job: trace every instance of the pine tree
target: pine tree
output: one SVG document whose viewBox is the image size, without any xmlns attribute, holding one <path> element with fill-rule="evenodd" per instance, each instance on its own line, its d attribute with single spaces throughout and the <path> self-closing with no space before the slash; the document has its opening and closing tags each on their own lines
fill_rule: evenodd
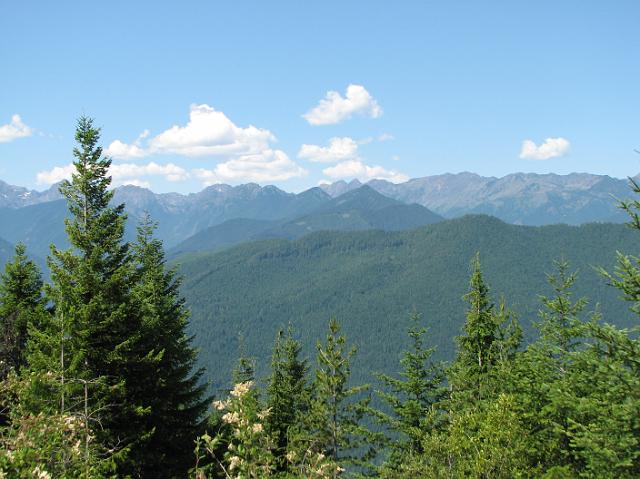
<svg viewBox="0 0 640 479">
<path fill-rule="evenodd" d="M 519 417 L 524 429 L 530 431 L 527 457 L 531 465 L 541 471 L 559 471 L 573 462 L 568 431 L 571 420 L 571 405 L 565 400 L 572 388 L 571 384 L 575 370 L 576 352 L 584 345 L 586 331 L 586 323 L 579 318 L 587 304 L 586 298 L 572 299 L 572 289 L 578 274 L 569 272 L 569 264 L 565 261 L 555 261 L 556 272 L 547 276 L 547 281 L 552 289 L 552 295 L 539 297 L 542 305 L 536 326 L 541 336 L 523 352 L 515 363 L 510 376 L 510 389 L 516 394 Z"/>
<path fill-rule="evenodd" d="M 443 385 L 445 377 L 443 367 L 440 363 L 433 363 L 430 359 L 436 348 L 426 348 L 423 341 L 428 329 L 420 327 L 421 316 L 415 310 L 410 317 L 410 325 L 408 332 L 410 343 L 408 350 L 403 351 L 400 361 L 402 368 L 399 379 L 385 374 L 376 375 L 385 388 L 377 393 L 391 413 L 379 410 L 373 412 L 376 421 L 387 429 L 384 440 L 385 446 L 391 449 L 391 453 L 383 468 L 389 471 L 398 471 L 409 458 L 424 454 L 423 441 L 424 437 L 440 426 L 441 420 L 437 405 L 443 399 L 445 391 Z"/>
<path fill-rule="evenodd" d="M 153 430 L 152 434 L 144 448 L 139 450 L 140 455 L 135 459 L 143 477 L 156 478 L 184 477 L 192 464 L 194 439 L 204 431 L 203 416 L 211 399 L 204 396 L 205 386 L 199 383 L 204 369 L 194 370 L 198 353 L 191 345 L 192 338 L 185 335 L 189 314 L 179 293 L 180 281 L 174 269 L 167 269 L 162 243 L 152 235 L 156 226 L 147 214 L 138 227 L 137 241 L 134 247 L 134 257 L 138 265 L 138 283 L 134 289 L 134 296 L 143 320 L 141 333 L 142 341 L 149 353 L 147 357 L 154 369 L 148 378 L 141 378 L 142 393 L 146 396 L 150 411 L 146 418 L 147 425 L 143 430 Z"/>
<path fill-rule="evenodd" d="M 71 248 L 63 251 L 53 246 L 49 261 L 52 283 L 47 290 L 47 298 L 55 304 L 54 317 L 43 333 L 35 337 L 30 349 L 33 353 L 34 365 L 44 372 L 55 372 L 59 379 L 58 406 L 62 413 L 74 414 L 79 409 L 99 411 L 92 424 L 98 443 L 107 449 L 117 451 L 114 457 L 119 463 L 119 474 L 135 474 L 136 464 L 126 459 L 128 453 L 143 445 L 152 431 L 145 429 L 149 408 L 141 385 L 152 373 L 153 360 L 141 339 L 142 321 L 131 291 L 136 282 L 136 272 L 127 243 L 123 241 L 125 222 L 124 205 L 109 206 L 114 193 L 108 189 L 111 181 L 108 172 L 111 161 L 102 155 L 102 149 L 98 144 L 100 132 L 89 118 L 81 117 L 78 122 L 75 136 L 78 146 L 73 150 L 75 171 L 71 180 L 62 182 L 60 191 L 66 197 L 71 215 L 65 222 Z"/>
<path fill-rule="evenodd" d="M 4 379 L 10 370 L 18 372 L 26 362 L 26 347 L 30 323 L 36 322 L 44 313 L 43 284 L 40 271 L 36 264 L 27 257 L 25 244 L 19 243 L 15 248 L 15 254 L 12 260 L 5 265 L 4 273 L 0 275 L 0 380 Z"/>
<path fill-rule="evenodd" d="M 306 382 L 306 376 L 308 368 L 306 360 L 300 359 L 301 345 L 293 337 L 291 327 L 286 334 L 282 331 L 278 331 L 272 356 L 270 376 L 267 389 L 267 407 L 270 412 L 266 424 L 268 433 L 273 437 L 275 445 L 274 453 L 279 471 L 290 472 L 286 456 L 290 449 L 290 441 L 295 441 L 294 437 L 302 432 L 302 423 L 309 408 L 309 393 Z"/>
<path fill-rule="evenodd" d="M 522 335 L 520 327 L 507 309 L 503 301 L 497 313 L 489 295 L 489 289 L 483 279 L 479 254 L 473 258 L 469 292 L 463 297 L 469 303 L 462 335 L 457 338 L 459 348 L 457 357 L 449 372 L 453 399 L 468 403 L 483 400 L 489 393 L 493 368 L 503 361 L 511 359 L 518 346 Z"/>
<path fill-rule="evenodd" d="M 367 397 L 362 397 L 363 393 L 368 389 L 368 385 L 349 386 L 351 371 L 350 361 L 356 352 L 355 348 L 347 348 L 346 337 L 340 334 L 340 327 L 336 319 L 332 319 L 329 324 L 329 331 L 325 344 L 317 343 L 317 362 L 314 382 L 312 387 L 313 393 L 312 405 L 309 418 L 311 436 L 310 441 L 311 449 L 322 453 L 335 463 L 343 466 L 350 463 L 363 465 L 372 450 L 366 450 L 364 455 L 359 453 L 367 446 L 362 420 L 369 402 Z M 339 471 L 335 471 L 336 478 Z"/>
</svg>

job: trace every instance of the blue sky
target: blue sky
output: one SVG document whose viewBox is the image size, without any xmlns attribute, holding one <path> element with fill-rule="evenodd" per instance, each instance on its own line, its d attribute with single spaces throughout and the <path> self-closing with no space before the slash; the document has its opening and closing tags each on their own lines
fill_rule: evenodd
<svg viewBox="0 0 640 479">
<path fill-rule="evenodd" d="M 298 191 L 328 180 L 383 177 L 397 182 L 412 177 L 464 171 L 496 176 L 517 172 L 588 172 L 623 177 L 640 173 L 640 103 L 640 3 L 636 1 L 412 1 L 369 1 L 100 2 L 5 2 L 0 8 L 0 180 L 41 190 L 68 173 L 76 118 L 81 114 L 91 115 L 102 128 L 102 143 L 114 157 L 114 181 L 149 186 L 155 191 L 197 192 L 204 184 L 258 182 Z"/>
</svg>

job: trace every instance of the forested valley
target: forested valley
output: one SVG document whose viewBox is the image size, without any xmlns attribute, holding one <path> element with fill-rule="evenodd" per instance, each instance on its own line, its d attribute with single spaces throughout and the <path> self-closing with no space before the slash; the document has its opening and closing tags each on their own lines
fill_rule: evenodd
<svg viewBox="0 0 640 479">
<path fill-rule="evenodd" d="M 65 224 L 69 249 L 50 248 L 48 281 L 23 244 L 18 244 L 0 279 L 0 478 L 326 478 L 349 477 L 410 478 L 575 478 L 639 477 L 640 471 L 640 350 L 637 321 L 640 310 L 640 259 L 622 250 L 614 267 L 599 268 L 599 287 L 610 289 L 618 299 L 595 305 L 581 292 L 574 264 L 559 256 L 553 266 L 534 261 L 542 255 L 555 253 L 554 238 L 564 237 L 583 265 L 598 261 L 612 231 L 631 249 L 640 234 L 640 200 L 623 201 L 620 206 L 629 215 L 628 232 L 612 225 L 590 225 L 577 232 L 560 227 L 522 232 L 485 217 L 433 226 L 427 231 L 395 233 L 367 232 L 364 238 L 348 232 L 330 242 L 320 233 L 294 244 L 284 241 L 239 246 L 229 254 L 283 262 L 309 245 L 351 251 L 373 243 L 386 252 L 386 263 L 367 263 L 365 268 L 390 267 L 396 285 L 414 257 L 392 249 L 403 243 L 415 246 L 454 228 L 456 236 L 473 235 L 473 224 L 485 231 L 500 231 L 496 243 L 512 242 L 512 249 L 532 247 L 532 259 L 522 270 L 500 271 L 501 262 L 486 257 L 492 249 L 461 253 L 470 273 L 456 287 L 465 304 L 459 311 L 446 302 L 446 314 L 462 318 L 454 342 L 444 344 L 443 326 L 414 289 L 409 297 L 413 304 L 398 304 L 399 286 L 360 283 L 370 289 L 384 286 L 385 304 L 401 319 L 380 333 L 371 325 L 368 334 L 385 334 L 381 341 L 404 345 L 399 356 L 353 344 L 350 319 L 344 310 L 331 311 L 313 322 L 315 352 L 302 347 L 300 330 L 285 316 L 274 339 L 255 327 L 263 349 L 269 349 L 271 362 L 258 364 L 252 341 L 219 351 L 227 370 L 205 370 L 198 354 L 204 343 L 205 325 L 189 329 L 191 298 L 184 300 L 181 275 L 166 259 L 163 244 L 153 235 L 157 225 L 149 215 L 141 220 L 134 241 L 126 242 L 124 205 L 113 205 L 109 161 L 99 144 L 100 131 L 89 117 L 78 120 L 73 178 L 59 187 L 71 213 Z M 527 315 L 536 314 L 533 327 L 515 312 L 508 296 L 495 297 L 483 269 L 486 262 L 509 283 L 513 275 L 547 270 L 548 293 L 527 290 Z M 195 254 L 184 260 L 185 281 L 207 309 L 206 289 L 237 288 L 250 277 L 242 273 L 226 286 L 223 264 L 217 277 L 197 269 L 222 257 Z M 286 282 L 292 266 L 261 279 L 290 290 L 302 284 L 305 274 Z M 318 262 L 315 271 L 329 278 L 332 265 Z M 450 285 L 433 277 L 425 286 Z M 244 329 L 250 329 L 255 318 L 243 317 Z M 298 303 L 304 303 L 305 290 L 296 290 Z M 640 186 L 632 181 L 630 194 L 640 194 Z"/>
</svg>

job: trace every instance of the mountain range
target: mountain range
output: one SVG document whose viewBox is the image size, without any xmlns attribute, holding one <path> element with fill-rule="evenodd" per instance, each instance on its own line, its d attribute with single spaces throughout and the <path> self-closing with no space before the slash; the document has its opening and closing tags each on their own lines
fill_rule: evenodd
<svg viewBox="0 0 640 479">
<path fill-rule="evenodd" d="M 290 218 L 279 220 L 265 220 L 238 218 L 205 229 L 197 233 L 170 250 L 171 256 L 176 256 L 183 253 L 201 251 L 212 251 L 244 242 L 276 238 L 295 239 L 317 231 L 338 231 L 377 230 L 392 231 L 405 230 L 442 221 L 442 217 L 417 204 L 408 205 L 382 195 L 365 184 L 340 196 L 329 200 L 311 212 Z"/>
<path fill-rule="evenodd" d="M 566 175 L 517 173 L 500 178 L 484 177 L 469 172 L 412 179 L 405 183 L 395 184 L 382 180 L 371 180 L 365 186 L 394 202 L 381 208 L 362 199 L 355 210 L 340 212 L 337 200 L 344 194 L 361 188 L 363 184 L 356 180 L 349 183 L 342 181 L 313 188 L 297 194 L 286 192 L 274 186 L 262 186 L 252 183 L 236 186 L 217 184 L 193 194 L 164 193 L 160 194 L 135 186 L 123 186 L 116 189 L 114 202 L 125 202 L 129 216 L 128 239 L 133 238 L 136 223 L 146 211 L 158 222 L 158 237 L 163 240 L 166 247 L 181 251 L 195 251 L 205 247 L 214 249 L 252 240 L 274 237 L 291 239 L 322 229 L 352 230 L 361 229 L 405 229 L 436 221 L 438 216 L 452 218 L 471 213 L 489 214 L 511 224 L 538 225 L 563 223 L 576 225 L 591 222 L 623 222 L 626 216 L 616 207 L 616 198 L 628 197 L 630 192 L 627 181 L 604 176 L 581 173 Z M 45 258 L 52 243 L 62 247 L 68 246 L 62 223 L 69 213 L 55 185 L 42 193 L 0 182 L 0 238 L 12 243 L 24 240 L 32 254 Z"/>
<path fill-rule="evenodd" d="M 378 180 L 323 185 L 295 194 L 271 186 L 247 185 L 213 185 L 196 194 L 156 194 L 144 188 L 125 186 L 115 189 L 115 203 L 125 203 L 129 218 L 127 236 L 132 239 L 135 222 L 147 212 L 159 223 L 158 237 L 164 241 L 172 263 L 178 266 L 185 279 L 182 290 L 192 314 L 190 328 L 208 371 L 228 371 L 237 355 L 240 336 L 244 337 L 246 350 L 256 355 L 259 372 L 264 370 L 276 330 L 291 323 L 299 333 L 308 354 L 312 354 L 314 341 L 324 334 L 328 318 L 335 315 L 343 322 L 345 332 L 360 348 L 358 371 L 388 371 L 403 347 L 402 333 L 408 312 L 415 307 L 430 325 L 430 342 L 438 347 L 438 358 L 450 359 L 465 314 L 461 297 L 467 288 L 469 259 L 479 250 L 496 302 L 502 293 L 519 314 L 528 336 L 539 309 L 537 294 L 546 292 L 545 273 L 552 270 L 552 260 L 565 257 L 582 272 L 575 295 L 587 295 L 602 306 L 606 320 L 624 327 L 631 325 L 631 315 L 615 290 L 607 287 L 593 270 L 593 266 L 613 267 L 616 250 L 637 254 L 637 234 L 619 223 L 627 219 L 616 207 L 616 199 L 632 196 L 626 181 L 603 176 L 582 174 L 560 175 L 513 174 L 503 178 L 487 178 L 468 173 L 415 179 L 398 185 Z M 24 240 L 30 253 L 41 265 L 51 243 L 65 248 L 64 220 L 68 215 L 66 204 L 54 188 L 40 193 L 0 183 L 0 266 L 10 257 L 13 243 Z M 210 376 L 214 386 L 224 386 L 230 378 Z M 468 215 L 480 211 L 494 216 Z"/>
<path fill-rule="evenodd" d="M 392 373 L 404 346 L 408 315 L 414 308 L 422 314 L 429 331 L 426 337 L 429 344 L 437 346 L 437 359 L 452 359 L 455 349 L 454 337 L 460 334 L 467 306 L 461 297 L 468 290 L 470 261 L 479 250 L 485 276 L 497 308 L 502 296 L 516 313 L 525 331 L 525 338 L 531 338 L 541 305 L 538 294 L 553 294 L 545 275 L 554 271 L 553 260 L 566 259 L 579 273 L 573 297 L 588 296 L 591 301 L 586 311 L 594 311 L 599 305 L 604 321 L 628 328 L 637 323 L 626 302 L 619 300 L 619 291 L 607 285 L 593 268 L 598 265 L 613 270 L 617 250 L 638 255 L 638 232 L 620 224 L 554 225 L 539 227 L 510 225 L 488 216 L 466 216 L 405 231 L 385 232 L 381 231 L 315 232 L 294 241 L 270 240 L 243 244 L 216 252 L 205 252 L 183 255 L 175 260 L 184 278 L 182 290 L 191 311 L 190 329 L 201 352 L 200 357 L 215 385 L 222 388 L 230 379 L 219 371 L 230 371 L 241 348 L 255 356 L 259 375 L 266 373 L 273 341 L 278 330 L 291 324 L 304 345 L 305 354 L 312 357 L 316 340 L 325 336 L 328 321 L 333 315 L 341 322 L 345 333 L 359 351 L 352 370 L 366 373 L 360 380 L 371 381 L 370 370 Z"/>
<path fill-rule="evenodd" d="M 540 225 L 561 223 L 576 225 L 591 222 L 624 222 L 626 217 L 616 206 L 616 199 L 628 197 L 630 192 L 628 181 L 601 175 L 574 173 L 568 175 L 515 173 L 499 178 L 466 173 L 448 174 L 412 179 L 402 184 L 395 184 L 382 180 L 372 180 L 366 184 L 382 194 L 406 203 L 418 203 L 447 218 L 457 217 L 466 214 L 486 214 L 494 216 L 508 223 L 528 225 Z M 347 183 L 343 181 L 321 186 L 330 196 L 337 196 L 362 185 L 357 179 Z"/>
</svg>

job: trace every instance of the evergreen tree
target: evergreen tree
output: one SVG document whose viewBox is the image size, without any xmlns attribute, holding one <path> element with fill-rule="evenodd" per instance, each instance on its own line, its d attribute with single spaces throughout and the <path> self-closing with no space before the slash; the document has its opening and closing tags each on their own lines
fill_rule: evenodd
<svg viewBox="0 0 640 479">
<path fill-rule="evenodd" d="M 185 334 L 189 314 L 179 293 L 180 280 L 176 276 L 175 269 L 166 269 L 164 252 L 161 241 L 153 238 L 153 233 L 156 226 L 147 214 L 138 227 L 137 241 L 134 247 L 134 257 L 138 264 L 138 283 L 134 289 L 134 295 L 143 321 L 141 333 L 145 350 L 149 351 L 147 359 L 153 366 L 152 374 L 137 385 L 148 399 L 147 404 L 150 409 L 144 429 L 153 431 L 145 448 L 138 451 L 140 455 L 135 458 L 143 477 L 156 478 L 184 477 L 192 464 L 193 444 L 197 436 L 203 432 L 203 415 L 211 399 L 204 396 L 205 385 L 198 385 L 204 369 L 194 370 L 198 352 L 191 346 L 192 338 Z"/>
<path fill-rule="evenodd" d="M 25 244 L 19 243 L 15 248 L 15 254 L 11 262 L 6 263 L 4 271 L 0 276 L 0 380 L 4 379 L 11 370 L 19 371 L 26 361 L 26 348 L 29 326 L 31 322 L 37 321 L 37 317 L 44 313 L 44 305 L 42 292 L 43 284 L 40 271 L 36 264 L 27 257 Z"/>
<path fill-rule="evenodd" d="M 52 283 L 47 290 L 48 299 L 55 304 L 55 316 L 43 333 L 33 338 L 34 366 L 45 372 L 55 372 L 59 378 L 59 407 L 62 413 L 74 413 L 76 409 L 89 409 L 102 412 L 92 423 L 98 442 L 106 449 L 117 451 L 114 457 L 119 463 L 119 475 L 139 475 L 135 462 L 127 460 L 127 454 L 143 446 L 153 431 L 147 429 L 146 417 L 150 411 L 149 398 L 145 396 L 144 384 L 153 373 L 154 360 L 143 341 L 141 316 L 132 294 L 137 275 L 127 243 L 123 241 L 125 222 L 124 205 L 109 206 L 114 193 L 108 190 L 111 180 L 108 174 L 111 161 L 102 155 L 102 149 L 98 144 L 100 132 L 89 118 L 80 117 L 74 137 L 79 145 L 73 150 L 75 171 L 71 181 L 63 181 L 60 192 L 66 197 L 71 215 L 65 222 L 71 248 L 63 251 L 53 246 L 49 261 Z"/>
<path fill-rule="evenodd" d="M 567 261 L 555 261 L 556 273 L 546 275 L 553 292 L 550 296 L 539 296 L 542 306 L 536 326 L 541 336 L 525 350 L 515 363 L 509 378 L 509 387 L 516 395 L 520 422 L 526 430 L 530 431 L 527 455 L 532 467 L 539 471 L 558 473 L 573 462 L 569 433 L 572 405 L 565 400 L 571 393 L 575 370 L 576 353 L 584 345 L 586 325 L 580 318 L 587 303 L 586 298 L 573 299 L 571 291 L 577 278 L 577 273 L 570 273 Z"/>
<path fill-rule="evenodd" d="M 299 435 L 302 431 L 302 422 L 309 409 L 309 393 L 306 383 L 306 376 L 308 368 L 306 360 L 300 359 L 301 345 L 293 336 L 290 327 L 285 335 L 283 331 L 279 331 L 277 335 L 272 356 L 270 376 L 267 389 L 267 405 L 269 412 L 266 423 L 267 431 L 273 439 L 275 448 L 274 453 L 277 463 L 277 470 L 289 472 L 289 466 L 286 456 L 290 449 L 290 442 L 295 440 L 294 436 Z"/>
<path fill-rule="evenodd" d="M 390 414 L 380 410 L 373 410 L 373 414 L 378 423 L 387 429 L 384 439 L 385 446 L 391 449 L 391 454 L 383 467 L 388 471 L 398 471 L 408 459 L 424 453 L 423 442 L 424 436 L 430 434 L 440 426 L 441 420 L 437 405 L 443 399 L 445 391 L 443 385 L 445 377 L 442 364 L 431 362 L 431 357 L 436 348 L 426 348 L 423 341 L 428 329 L 420 327 L 420 315 L 415 311 L 411 314 L 408 334 L 410 341 L 409 349 L 403 352 L 400 361 L 402 368 L 399 379 L 385 374 L 376 375 L 385 388 L 377 394 L 390 410 Z"/>
<path fill-rule="evenodd" d="M 367 385 L 349 386 L 351 370 L 350 362 L 356 351 L 355 347 L 347 349 L 346 338 L 340 334 L 340 327 L 336 319 L 332 319 L 329 324 L 329 331 L 325 344 L 317 343 L 317 362 L 313 387 L 312 405 L 309 417 L 310 443 L 311 449 L 323 453 L 334 463 L 343 466 L 350 463 L 363 465 L 372 452 L 368 449 L 362 457 L 360 453 L 366 445 L 366 434 L 361 423 L 369 398 L 362 398 L 362 393 L 368 389 Z"/>
<path fill-rule="evenodd" d="M 494 366 L 512 359 L 522 337 L 521 329 L 502 301 L 497 313 L 489 295 L 489 289 L 483 279 L 479 254 L 473 258 L 469 292 L 463 297 L 469 303 L 462 335 L 457 338 L 459 348 L 457 357 L 449 372 L 453 400 L 469 404 L 485 399 L 490 393 Z"/>
</svg>

